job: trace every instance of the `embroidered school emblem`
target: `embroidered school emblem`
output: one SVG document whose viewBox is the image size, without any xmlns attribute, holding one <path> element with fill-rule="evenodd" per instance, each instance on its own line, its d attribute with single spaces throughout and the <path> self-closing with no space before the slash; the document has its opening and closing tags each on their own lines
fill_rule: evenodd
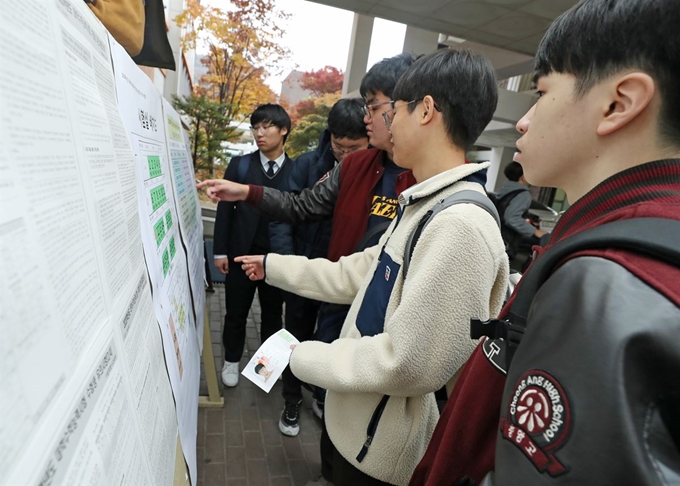
<svg viewBox="0 0 680 486">
<path fill-rule="evenodd" d="M 554 477 L 567 473 L 569 469 L 555 457 L 555 452 L 566 443 L 571 426 L 571 414 L 567 395 L 558 380 L 549 373 L 541 370 L 531 370 L 523 374 L 515 384 L 508 408 L 507 418 L 501 418 L 501 430 L 503 438 L 518 447 L 540 472 Z"/>
<path fill-rule="evenodd" d="M 389 266 L 386 266 L 385 275 L 385 280 L 388 281 L 389 281 L 390 276 L 391 272 L 391 270 Z"/>
</svg>

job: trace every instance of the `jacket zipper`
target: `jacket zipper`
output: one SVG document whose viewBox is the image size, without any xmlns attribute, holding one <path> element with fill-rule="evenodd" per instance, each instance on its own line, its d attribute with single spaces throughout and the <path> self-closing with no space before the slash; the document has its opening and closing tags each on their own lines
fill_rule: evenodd
<svg viewBox="0 0 680 486">
<path fill-rule="evenodd" d="M 361 450 L 356 458 L 357 462 L 362 462 L 366 455 L 374 437 L 379 422 L 390 395 L 384 395 L 374 411 L 367 427 L 367 438 Z"/>
</svg>

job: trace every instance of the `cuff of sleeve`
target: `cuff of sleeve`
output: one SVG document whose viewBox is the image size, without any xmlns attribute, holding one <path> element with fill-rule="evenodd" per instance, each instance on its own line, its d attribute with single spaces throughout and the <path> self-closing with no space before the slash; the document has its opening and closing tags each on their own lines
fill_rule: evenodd
<svg viewBox="0 0 680 486">
<path fill-rule="evenodd" d="M 265 254 L 263 260 L 263 269 L 264 275 L 263 280 L 266 281 L 267 274 L 266 269 L 266 265 L 268 254 Z"/>
<path fill-rule="evenodd" d="M 253 185 L 248 183 L 249 190 L 245 200 L 247 203 L 255 206 L 259 205 L 262 198 L 263 189 L 262 186 Z"/>
</svg>

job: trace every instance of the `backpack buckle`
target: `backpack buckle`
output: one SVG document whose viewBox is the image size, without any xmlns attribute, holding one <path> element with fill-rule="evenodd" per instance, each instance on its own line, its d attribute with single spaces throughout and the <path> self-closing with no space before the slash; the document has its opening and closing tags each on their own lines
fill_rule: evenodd
<svg viewBox="0 0 680 486">
<path fill-rule="evenodd" d="M 524 327 L 513 324 L 510 320 L 490 319 L 488 320 L 470 319 L 470 338 L 477 339 L 486 336 L 492 339 L 502 339 L 512 346 L 518 346 L 524 334 Z"/>
</svg>

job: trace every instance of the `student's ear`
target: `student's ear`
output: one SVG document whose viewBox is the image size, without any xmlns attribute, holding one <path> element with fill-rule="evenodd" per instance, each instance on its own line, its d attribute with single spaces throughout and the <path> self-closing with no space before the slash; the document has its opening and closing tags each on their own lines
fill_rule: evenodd
<svg viewBox="0 0 680 486">
<path fill-rule="evenodd" d="M 288 129 L 286 127 L 282 127 L 280 130 L 280 134 L 283 136 L 286 136 L 288 133 Z"/>
<path fill-rule="evenodd" d="M 612 80 L 610 87 L 606 92 L 609 97 L 609 105 L 604 107 L 603 116 L 597 128 L 598 135 L 608 135 L 623 127 L 640 115 L 650 104 L 656 91 L 654 80 L 647 73 L 635 72 Z"/>
<path fill-rule="evenodd" d="M 423 98 L 422 105 L 422 112 L 420 116 L 420 124 L 425 125 L 431 122 L 433 119 L 436 111 L 433 98 L 429 94 Z"/>
</svg>

